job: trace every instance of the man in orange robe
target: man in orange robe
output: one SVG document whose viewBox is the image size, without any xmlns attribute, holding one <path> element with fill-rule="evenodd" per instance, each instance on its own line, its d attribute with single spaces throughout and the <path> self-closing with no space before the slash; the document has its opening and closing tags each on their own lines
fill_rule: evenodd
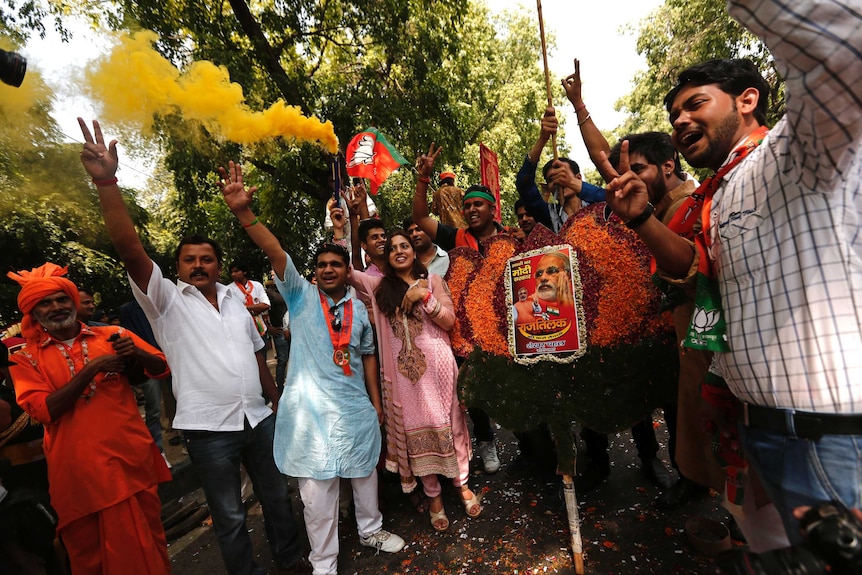
<svg viewBox="0 0 862 575">
<path fill-rule="evenodd" d="M 17 302 L 23 315 L 22 333 L 28 344 L 13 356 L 17 365 L 11 367 L 19 405 L 45 426 L 44 450 L 47 461 L 51 502 L 59 516 L 58 531 L 68 551 L 74 575 L 118 574 L 151 575 L 170 573 L 170 565 L 160 513 L 157 483 L 172 478 L 140 415 L 124 370 L 142 368 L 148 377 L 161 378 L 169 374 L 164 355 L 132 333 L 116 326 L 92 327 L 80 323 L 76 316 L 79 299 L 77 287 L 63 276 L 67 270 L 49 262 L 35 270 L 7 274 L 22 286 Z"/>
</svg>

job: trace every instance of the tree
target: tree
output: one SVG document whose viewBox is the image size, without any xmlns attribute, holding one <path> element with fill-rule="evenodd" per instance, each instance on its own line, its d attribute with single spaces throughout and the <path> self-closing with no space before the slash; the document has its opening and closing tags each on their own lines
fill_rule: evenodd
<svg viewBox="0 0 862 575">
<path fill-rule="evenodd" d="M 70 267 L 69 278 L 98 292 L 104 305 L 115 307 L 131 297 L 123 271 L 103 227 L 96 194 L 81 168 L 78 145 L 60 143 L 60 134 L 48 111 L 52 94 L 36 71 L 29 71 L 26 83 L 19 88 L 0 85 L 0 112 L 4 119 L 0 126 L 0 251 L 3 255 L 3 276 L 0 280 L 0 325 L 20 320 L 16 300 L 19 286 L 4 276 L 7 271 L 33 268 L 49 261 Z M 126 193 L 134 220 L 144 226 L 148 215 L 134 203 L 134 195 Z"/>
<path fill-rule="evenodd" d="M 629 112 L 626 122 L 614 131 L 617 138 L 629 133 L 651 130 L 668 131 L 667 113 L 663 105 L 663 97 L 673 86 L 679 73 L 687 67 L 713 58 L 749 58 L 754 61 L 772 87 L 769 116 L 770 124 L 780 117 L 784 107 L 782 82 L 775 69 L 771 55 L 759 39 L 745 30 L 727 14 L 725 2 L 715 0 L 666 0 L 664 4 L 644 20 L 640 27 L 637 44 L 638 53 L 645 55 L 648 67 L 646 71 L 635 74 L 633 91 L 617 103 L 617 108 Z"/>
<path fill-rule="evenodd" d="M 531 17 L 510 15 L 492 22 L 484 4 L 436 0 L 432 2 L 401 0 L 377 3 L 347 1 L 325 3 L 297 0 L 286 5 L 263 2 L 252 6 L 237 0 L 225 4 L 126 2 L 127 21 L 135 19 L 159 35 L 158 50 L 181 67 L 193 60 L 210 60 L 229 69 L 232 81 L 240 83 L 252 105 L 263 107 L 280 98 L 333 123 L 342 143 L 361 129 L 374 124 L 409 158 L 417 156 L 432 140 L 445 147 L 443 161 L 473 181 L 478 181 L 478 143 L 483 140 L 500 154 L 502 179 L 511 200 L 513 175 L 535 135 L 543 103 L 537 25 Z M 216 190 L 204 179 L 212 177 L 213 159 L 242 158 L 259 188 L 262 219 L 272 226 L 301 265 L 309 259 L 312 238 L 318 238 L 325 200 L 331 195 L 329 158 L 316 147 L 278 140 L 240 147 L 222 143 L 179 118 L 159 118 L 158 128 L 167 154 L 165 165 L 175 173 L 177 193 L 174 199 L 180 232 L 231 229 L 230 217 L 221 220 Z M 394 178 L 379 199 L 382 214 L 396 223 L 408 212 L 413 187 L 410 178 Z"/>
</svg>

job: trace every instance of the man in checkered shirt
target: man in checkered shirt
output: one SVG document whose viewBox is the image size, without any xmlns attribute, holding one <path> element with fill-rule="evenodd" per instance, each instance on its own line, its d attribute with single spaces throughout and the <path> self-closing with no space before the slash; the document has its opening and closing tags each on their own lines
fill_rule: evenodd
<svg viewBox="0 0 862 575">
<path fill-rule="evenodd" d="M 740 415 L 743 443 L 782 517 L 791 542 L 801 541 L 793 508 L 836 498 L 849 507 L 862 507 L 862 210 L 860 144 L 862 140 L 862 3 L 858 0 L 831 0 L 784 3 L 772 0 L 731 0 L 729 13 L 766 42 L 786 83 L 787 114 L 763 137 L 768 86 L 750 62 L 739 60 L 710 61 L 685 71 L 665 100 L 673 127 L 674 144 L 692 166 L 715 169 L 711 201 L 704 187 L 702 250 L 652 217 L 645 186 L 627 169 L 608 185 L 608 203 L 650 247 L 665 278 L 691 282 L 703 257 L 720 291 L 729 349 L 715 358 L 732 392 L 744 403 Z"/>
</svg>

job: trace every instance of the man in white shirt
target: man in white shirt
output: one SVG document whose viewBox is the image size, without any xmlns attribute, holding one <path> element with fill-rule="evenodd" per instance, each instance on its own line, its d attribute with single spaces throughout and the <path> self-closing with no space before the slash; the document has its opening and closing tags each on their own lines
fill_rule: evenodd
<svg viewBox="0 0 862 575">
<path fill-rule="evenodd" d="M 694 345 L 715 345 L 717 364 L 731 391 L 741 402 L 740 427 L 743 444 L 780 514 L 791 543 L 801 540 L 794 508 L 836 498 L 849 507 L 862 507 L 862 469 L 858 458 L 862 441 L 862 211 L 860 146 L 862 139 L 862 24 L 858 3 L 839 1 L 783 3 L 772 0 L 732 0 L 730 13 L 766 42 L 786 83 L 787 114 L 766 134 L 765 115 L 769 87 L 751 62 L 744 60 L 715 60 L 687 69 L 665 99 L 673 130 L 673 143 L 692 165 L 716 170 L 692 196 L 691 211 L 682 206 L 678 213 L 702 218 L 702 230 L 689 241 L 654 218 L 643 183 L 621 160 L 621 174 L 609 184 L 608 203 L 649 246 L 665 279 L 682 283 L 696 279 L 703 296 L 717 290 L 721 298 L 697 298 L 689 340 Z"/>
<path fill-rule="evenodd" d="M 229 273 L 232 280 L 227 286 L 245 305 L 246 309 L 252 316 L 259 334 L 263 337 L 267 330 L 267 314 L 271 306 L 271 302 L 263 285 L 259 282 L 249 279 L 249 267 L 242 262 L 234 261 L 229 265 Z"/>
<path fill-rule="evenodd" d="M 205 494 L 226 567 L 231 575 L 263 575 L 266 571 L 254 562 L 253 548 L 245 523 L 246 515 L 241 496 L 240 463 L 246 468 L 263 508 L 267 535 L 274 559 L 280 568 L 305 568 L 298 531 L 294 522 L 286 477 L 278 471 L 273 458 L 274 412 L 266 405 L 263 394 L 276 406 L 280 396 L 265 361 L 263 342 L 243 301 L 218 282 L 222 267 L 222 251 L 216 242 L 198 235 L 185 238 L 175 252 L 178 280 L 172 283 L 146 254 L 124 204 L 115 175 L 118 163 L 116 140 L 106 145 L 98 122 L 93 122 L 93 136 L 82 118 L 78 118 L 85 140 L 81 160 L 96 185 L 108 234 L 126 266 L 134 296 L 143 309 L 171 366 L 177 406 L 173 427 L 182 430 L 186 447 Z"/>
</svg>

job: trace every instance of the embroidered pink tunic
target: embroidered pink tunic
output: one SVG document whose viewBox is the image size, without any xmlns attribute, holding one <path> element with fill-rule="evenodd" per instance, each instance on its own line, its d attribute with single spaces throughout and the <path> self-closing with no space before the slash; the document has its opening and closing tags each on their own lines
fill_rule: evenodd
<svg viewBox="0 0 862 575">
<path fill-rule="evenodd" d="M 444 281 L 437 275 L 430 275 L 428 281 L 432 296 L 426 304 L 416 304 L 413 312 L 406 317 L 400 314 L 391 318 L 381 312 L 373 295 L 382 279 L 352 269 L 349 281 L 361 295 L 370 298 L 377 328 L 385 418 L 386 444 L 386 469 L 400 474 L 404 492 L 412 492 L 416 486 L 416 477 L 438 474 L 453 478 L 456 486 L 468 483 L 471 447 L 464 411 L 459 403 L 456 390 L 457 369 L 448 333 L 455 319 L 452 300 Z"/>
</svg>

